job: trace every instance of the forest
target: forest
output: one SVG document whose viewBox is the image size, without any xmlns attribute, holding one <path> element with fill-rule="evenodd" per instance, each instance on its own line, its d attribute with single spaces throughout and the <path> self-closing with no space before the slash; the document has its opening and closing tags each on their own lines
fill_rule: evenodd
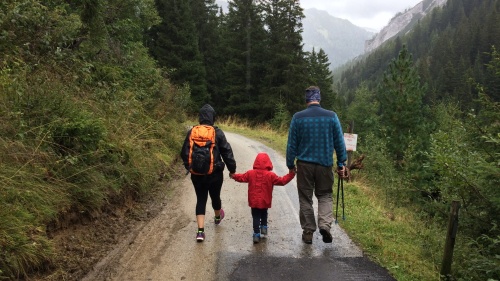
<svg viewBox="0 0 500 281">
<path fill-rule="evenodd" d="M 355 131 L 361 134 L 359 153 L 372 156 L 370 178 L 384 188 L 394 204 L 411 206 L 426 220 L 445 225 L 452 201 L 458 201 L 461 205 L 459 226 L 462 237 L 458 242 L 456 251 L 459 267 L 455 276 L 459 280 L 498 280 L 500 276 L 500 232 L 498 228 L 500 213 L 500 161 L 500 60 L 498 48 L 500 41 L 500 1 L 449 0 L 443 8 L 433 10 L 431 14 L 421 20 L 407 33 L 392 40 L 356 61 L 351 62 L 335 72 L 335 90 L 340 96 L 342 117 L 355 123 Z"/>
<path fill-rule="evenodd" d="M 303 93 L 309 84 L 321 87 L 322 107 L 337 111 L 346 131 L 348 122 L 359 136 L 357 156 L 366 155 L 363 174 L 376 187 L 385 190 L 389 204 L 411 207 L 425 221 L 446 225 L 451 201 L 460 201 L 460 236 L 455 247 L 453 275 L 457 280 L 500 280 L 500 97 L 500 0 L 451 0 L 415 25 L 407 34 L 389 41 L 378 49 L 332 72 L 324 50 L 303 51 L 301 38 L 303 13 L 299 0 L 230 0 L 227 14 L 211 0 L 89 0 L 75 1 L 5 0 L 0 2 L 0 206 L 0 279 L 22 278 L 37 270 L 50 271 L 56 262 L 50 234 L 62 228 L 76 216 L 95 217 L 113 205 L 139 198 L 164 180 L 175 177 L 175 165 L 184 134 L 182 123 L 205 103 L 211 103 L 220 116 L 236 116 L 254 124 L 269 123 L 274 129 L 285 132 L 293 113 L 304 108 Z"/>
</svg>

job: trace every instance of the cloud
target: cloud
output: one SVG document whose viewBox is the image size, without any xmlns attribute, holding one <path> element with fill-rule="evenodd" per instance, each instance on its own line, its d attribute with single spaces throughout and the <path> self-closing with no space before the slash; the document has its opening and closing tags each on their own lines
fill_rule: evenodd
<svg viewBox="0 0 500 281">
<path fill-rule="evenodd" d="M 315 8 L 321 10 L 325 10 L 333 16 L 351 21 L 354 24 L 363 27 L 367 27 L 379 30 L 385 26 L 394 15 L 418 4 L 422 0 L 331 0 L 327 1 L 323 0 L 301 0 L 300 3 L 302 7 L 306 9 L 311 8 Z"/>
</svg>

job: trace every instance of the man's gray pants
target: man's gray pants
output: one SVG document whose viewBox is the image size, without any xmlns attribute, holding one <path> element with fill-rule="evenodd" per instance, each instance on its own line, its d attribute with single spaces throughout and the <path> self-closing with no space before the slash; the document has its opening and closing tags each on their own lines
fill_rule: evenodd
<svg viewBox="0 0 500 281">
<path fill-rule="evenodd" d="M 312 163 L 297 161 L 297 185 L 300 209 L 299 211 L 300 223 L 303 230 L 314 232 L 318 227 L 321 229 L 330 230 L 333 219 L 333 196 L 332 198 L 333 190 L 334 176 L 332 167 L 327 167 Z M 316 223 L 313 204 L 313 194 L 315 195 L 318 201 L 318 216 L 317 225 Z"/>
</svg>

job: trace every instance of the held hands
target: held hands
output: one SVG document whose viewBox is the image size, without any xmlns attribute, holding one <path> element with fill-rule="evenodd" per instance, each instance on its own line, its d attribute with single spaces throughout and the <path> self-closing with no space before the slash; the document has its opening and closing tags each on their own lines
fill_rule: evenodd
<svg viewBox="0 0 500 281">
<path fill-rule="evenodd" d="M 232 179 L 233 179 L 234 173 L 229 173 L 229 177 Z"/>
</svg>

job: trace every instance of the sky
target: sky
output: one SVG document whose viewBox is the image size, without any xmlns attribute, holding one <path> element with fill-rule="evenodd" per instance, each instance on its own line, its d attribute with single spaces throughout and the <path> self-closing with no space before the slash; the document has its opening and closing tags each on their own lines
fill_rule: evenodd
<svg viewBox="0 0 500 281">
<path fill-rule="evenodd" d="M 403 12 L 406 8 L 411 8 L 423 0 L 300 0 L 301 7 L 305 9 L 314 8 L 327 11 L 331 15 L 335 17 L 348 20 L 355 25 L 361 27 L 372 29 L 377 32 L 387 25 L 391 18 L 399 12 Z"/>
</svg>

